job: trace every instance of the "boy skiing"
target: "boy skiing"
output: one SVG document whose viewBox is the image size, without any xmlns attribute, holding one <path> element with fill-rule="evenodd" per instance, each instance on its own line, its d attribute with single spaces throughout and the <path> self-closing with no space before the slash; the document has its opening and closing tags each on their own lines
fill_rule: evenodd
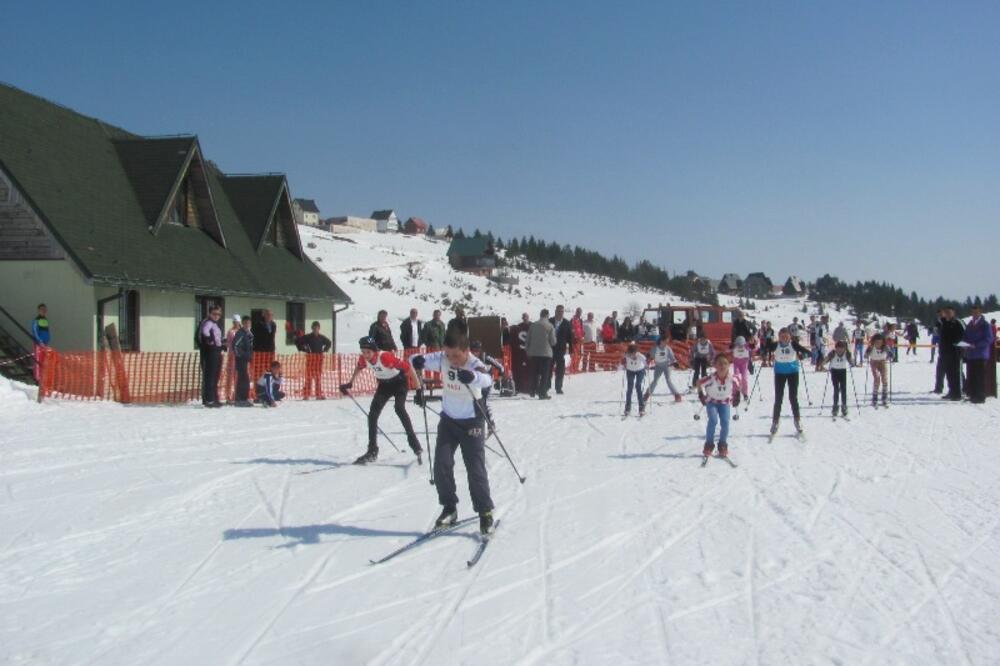
<svg viewBox="0 0 1000 666">
<path fill-rule="evenodd" d="M 852 333 L 852 337 L 854 344 L 854 361 L 855 365 L 860 365 L 864 359 L 865 331 L 861 324 L 860 320 L 856 320 L 855 328 Z"/>
<path fill-rule="evenodd" d="M 481 535 L 486 539 L 494 530 L 493 508 L 485 459 L 485 415 L 479 402 L 483 390 L 493 385 L 492 377 L 479 359 L 470 353 L 468 337 L 461 326 L 447 330 L 443 351 L 413 356 L 410 361 L 416 370 L 440 371 L 442 378 L 442 413 L 438 424 L 434 464 L 434 478 L 442 511 L 435 523 L 435 529 L 448 528 L 458 521 L 457 506 L 458 500 L 454 475 L 454 458 L 456 449 L 460 447 L 467 472 L 468 483 L 474 511 L 479 515 Z"/>
<path fill-rule="evenodd" d="M 752 348 L 747 344 L 746 339 L 742 336 L 737 336 L 731 349 L 733 357 L 733 369 L 739 380 L 741 385 L 742 395 L 744 399 L 748 398 L 748 392 L 750 384 L 749 373 L 752 353 Z"/>
<path fill-rule="evenodd" d="M 730 371 L 730 361 L 726 356 L 721 355 L 715 359 L 715 373 L 699 381 L 698 388 L 699 399 L 706 408 L 708 418 L 702 464 L 704 465 L 712 454 L 715 444 L 714 440 L 716 425 L 719 424 L 718 457 L 728 459 L 728 445 L 727 440 L 732 407 L 738 407 L 743 389 L 739 378 Z"/>
<path fill-rule="evenodd" d="M 714 361 L 716 354 L 715 348 L 702 331 L 698 336 L 697 340 L 690 350 L 690 364 L 692 371 L 692 388 L 696 387 L 699 379 L 703 378 L 707 375 L 708 368 Z"/>
<path fill-rule="evenodd" d="M 885 338 L 880 334 L 874 334 L 865 355 L 870 367 L 873 379 L 872 408 L 878 407 L 878 395 L 880 384 L 882 389 L 882 406 L 887 407 L 888 384 L 887 377 L 887 370 L 891 357 L 891 350 L 885 345 Z"/>
<path fill-rule="evenodd" d="M 661 376 L 663 376 L 668 388 L 673 395 L 675 402 L 680 402 L 684 399 L 673 383 L 671 377 L 672 369 L 680 367 L 675 355 L 670 345 L 668 337 L 664 336 L 659 339 L 656 346 L 652 350 L 652 359 L 654 363 L 654 376 L 644 396 L 646 401 L 650 399 Z"/>
<path fill-rule="evenodd" d="M 772 437 L 777 432 L 786 385 L 796 430 L 800 435 L 803 431 L 800 419 L 800 412 L 797 394 L 800 374 L 800 354 L 808 357 L 811 352 L 794 339 L 787 328 L 783 328 L 779 332 L 778 340 L 768 343 L 768 351 L 774 354 L 774 370 L 775 396 L 770 433 Z"/>
<path fill-rule="evenodd" d="M 642 385 L 649 359 L 639 351 L 636 343 L 630 343 L 620 365 L 626 373 L 627 385 L 627 391 L 623 419 L 628 416 L 631 410 L 631 405 L 633 390 L 635 390 L 639 408 L 639 417 L 645 416 L 645 396 L 642 389 Z"/>
<path fill-rule="evenodd" d="M 377 388 L 372 400 L 368 415 L 368 450 L 353 462 L 360 465 L 377 461 L 378 453 L 377 439 L 379 416 L 387 401 L 394 399 L 394 409 L 405 430 L 409 445 L 421 463 L 422 448 L 413 427 L 405 406 L 409 387 L 408 378 L 419 386 L 419 379 L 410 364 L 389 352 L 380 352 L 374 338 L 366 336 L 360 339 L 361 357 L 349 381 L 339 387 L 342 394 L 347 395 L 359 373 L 367 367 L 371 370 L 377 380 Z"/>
<path fill-rule="evenodd" d="M 833 388 L 833 399 L 832 416 L 836 417 L 838 413 L 838 403 L 840 407 L 840 416 L 847 417 L 847 374 L 849 368 L 853 368 L 855 364 L 845 342 L 841 340 L 836 343 L 835 349 L 828 354 L 825 359 L 821 359 L 820 369 L 827 364 L 830 369 L 830 376 Z"/>
</svg>

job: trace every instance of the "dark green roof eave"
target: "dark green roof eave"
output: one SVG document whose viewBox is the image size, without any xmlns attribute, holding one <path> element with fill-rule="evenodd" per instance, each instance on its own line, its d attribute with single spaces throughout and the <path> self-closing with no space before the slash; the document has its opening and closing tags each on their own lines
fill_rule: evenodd
<svg viewBox="0 0 1000 666">
<path fill-rule="evenodd" d="M 91 281 L 94 285 L 136 289 L 155 289 L 207 295 L 236 296 L 292 301 L 329 302 L 349 305 L 354 303 L 349 296 L 337 288 L 340 294 L 311 294 L 266 292 L 247 290 L 237 290 L 211 285 L 201 285 L 174 283 L 115 276 L 98 276 L 93 277 Z"/>
</svg>

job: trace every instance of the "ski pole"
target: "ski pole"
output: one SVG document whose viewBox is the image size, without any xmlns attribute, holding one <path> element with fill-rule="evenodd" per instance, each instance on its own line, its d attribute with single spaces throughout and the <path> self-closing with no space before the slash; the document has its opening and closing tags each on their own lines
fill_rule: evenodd
<svg viewBox="0 0 1000 666">
<path fill-rule="evenodd" d="M 499 457 L 505 457 L 501 453 L 497 451 L 484 442 L 485 448 Z M 426 407 L 431 413 L 436 415 L 440 418 L 442 418 L 441 413 L 431 407 Z"/>
<path fill-rule="evenodd" d="M 860 416 L 860 406 L 856 390 L 856 385 L 853 373 L 853 365 L 849 370 L 850 375 L 851 379 L 852 389 L 854 393 L 856 402 L 856 407 Z"/>
<path fill-rule="evenodd" d="M 829 381 L 825 381 L 824 383 L 824 387 L 823 396 L 821 401 L 820 412 L 822 412 L 823 408 L 825 405 L 825 397 L 827 392 L 828 384 L 829 386 Z M 836 400 L 835 403 L 836 405 Z"/>
<path fill-rule="evenodd" d="M 695 421 L 696 421 L 700 420 L 701 416 L 701 410 L 702 412 L 705 408 L 705 404 L 703 402 L 698 409 L 696 411 L 693 417 Z"/>
<path fill-rule="evenodd" d="M 892 379 L 893 375 L 892 366 L 893 364 L 890 358 L 890 362 L 888 365 L 889 390 L 889 403 L 892 404 L 893 392 L 893 383 Z"/>
<path fill-rule="evenodd" d="M 745 413 L 749 411 L 750 406 L 752 397 L 756 390 L 759 383 L 761 369 L 757 368 L 757 375 L 750 393 L 747 399 L 747 404 L 744 410 Z"/>
<path fill-rule="evenodd" d="M 492 430 L 491 434 L 495 438 L 521 484 L 525 484 L 526 476 L 521 475 L 518 470 L 509 453 L 499 437 L 496 431 L 495 425 L 484 407 L 480 403 L 476 397 L 471 387 L 467 384 L 464 384 L 473 400 L 476 407 L 487 422 Z"/>
<path fill-rule="evenodd" d="M 807 397 L 807 401 L 809 406 L 813 406 L 810 394 L 806 375 L 802 364 L 800 361 L 800 373 Z"/>
<path fill-rule="evenodd" d="M 343 395 L 347 395 L 363 414 L 369 419 L 369 413 L 360 404 L 349 391 L 345 391 Z M 375 425 L 378 430 L 392 446 L 398 452 L 402 453 L 401 449 L 398 448 L 391 439 L 381 428 L 376 421 Z"/>
<path fill-rule="evenodd" d="M 423 417 L 425 425 L 425 443 L 428 456 L 429 476 L 429 481 L 430 485 L 435 485 L 433 467 L 432 448 L 429 441 L 429 430 L 427 414 L 426 396 L 422 396 L 421 404 L 423 413 Z M 423 377 L 418 377 L 420 381 L 421 394 L 425 387 Z"/>
</svg>

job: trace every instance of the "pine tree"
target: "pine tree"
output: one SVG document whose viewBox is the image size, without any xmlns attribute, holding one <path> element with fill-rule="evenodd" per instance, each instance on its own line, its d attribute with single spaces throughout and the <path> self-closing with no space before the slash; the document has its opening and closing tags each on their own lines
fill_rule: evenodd
<svg viewBox="0 0 1000 666">
<path fill-rule="evenodd" d="M 428 224 L 427 230 L 425 235 L 432 238 L 436 236 L 436 233 L 434 228 L 432 224 Z"/>
</svg>

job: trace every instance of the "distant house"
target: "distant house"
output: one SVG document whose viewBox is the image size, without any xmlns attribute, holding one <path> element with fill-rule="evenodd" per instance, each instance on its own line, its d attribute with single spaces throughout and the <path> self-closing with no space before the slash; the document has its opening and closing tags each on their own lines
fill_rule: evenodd
<svg viewBox="0 0 1000 666">
<path fill-rule="evenodd" d="M 749 298 L 769 298 L 772 294 L 772 290 L 774 286 L 770 278 L 762 272 L 749 273 L 743 284 L 742 289 L 742 293 Z"/>
<path fill-rule="evenodd" d="M 395 232 L 399 231 L 399 220 L 394 210 L 388 209 L 374 211 L 370 217 L 376 221 L 376 230 L 380 233 Z"/>
<path fill-rule="evenodd" d="M 493 271 L 496 267 L 496 257 L 494 249 L 486 236 L 467 238 L 453 238 L 447 252 L 450 264 L 454 269 L 487 277 L 491 276 Z"/>
<path fill-rule="evenodd" d="M 402 230 L 404 234 L 413 235 L 423 235 L 427 233 L 428 225 L 425 221 L 420 218 L 410 217 L 404 224 Z"/>
<path fill-rule="evenodd" d="M 272 311 L 278 327 L 307 328 L 307 322 L 320 321 L 325 332 L 335 331 L 334 307 L 351 301 L 304 253 L 284 174 L 226 175 L 203 155 L 198 136 L 143 137 L 6 85 L 0 84 L 0 304 L 16 321 L 30 322 L 38 303 L 46 303 L 55 326 L 53 345 L 58 351 L 93 351 L 102 345 L 98 331 L 115 322 L 120 345 L 125 351 L 190 352 L 194 345 L 193 331 L 212 305 L 222 306 L 226 317 Z M 278 335 L 277 352 L 295 352 L 295 345 Z"/>
<path fill-rule="evenodd" d="M 350 216 L 339 216 L 328 218 L 324 221 L 324 226 L 331 231 L 339 231 L 335 227 L 345 227 L 357 230 L 374 232 L 378 230 L 377 221 L 371 218 L 366 218 Z"/>
<path fill-rule="evenodd" d="M 803 294 L 805 290 L 804 282 L 796 276 L 792 275 L 786 281 L 782 290 L 783 295 L 792 296 L 797 296 Z"/>
<path fill-rule="evenodd" d="M 726 273 L 720 281 L 718 288 L 719 293 L 734 295 L 738 295 L 742 293 L 743 281 L 738 274 L 732 273 Z"/>
<path fill-rule="evenodd" d="M 686 278 L 694 285 L 698 285 L 703 287 L 708 291 L 712 293 L 717 293 L 720 281 L 709 278 L 698 274 L 692 270 L 688 270 L 686 273 Z"/>
<path fill-rule="evenodd" d="M 294 199 L 292 206 L 295 220 L 297 224 L 304 224 L 310 226 L 320 226 L 320 212 L 314 200 L 308 199 Z"/>
</svg>

